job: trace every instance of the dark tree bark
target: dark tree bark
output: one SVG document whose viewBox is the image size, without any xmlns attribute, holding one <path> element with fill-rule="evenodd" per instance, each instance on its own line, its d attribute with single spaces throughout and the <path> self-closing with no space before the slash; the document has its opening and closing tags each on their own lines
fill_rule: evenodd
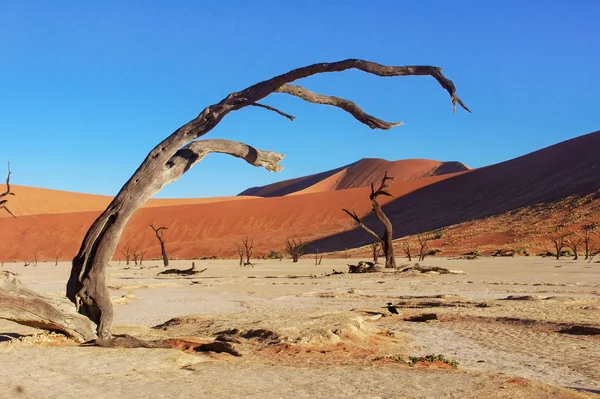
<svg viewBox="0 0 600 399">
<path fill-rule="evenodd" d="M 583 226 L 583 241 L 585 252 L 585 260 L 589 260 L 594 249 L 595 245 L 592 240 L 592 234 L 599 226 L 595 223 L 594 223 Z"/>
<path fill-rule="evenodd" d="M 240 247 L 242 251 L 241 252 L 240 265 L 247 266 L 253 266 L 250 259 L 253 251 L 253 240 L 249 240 L 247 236 L 245 239 L 241 241 L 242 245 L 241 247 Z M 242 256 L 245 256 L 246 260 L 245 262 L 242 262 Z"/>
<path fill-rule="evenodd" d="M 6 204 L 8 203 L 8 199 L 3 199 L 4 197 L 11 196 L 15 196 L 15 195 L 11 190 L 10 181 L 10 177 L 12 173 L 10 167 L 10 161 L 8 164 L 8 174 L 6 180 L 6 191 L 2 193 L 0 193 L 0 209 L 3 209 L 9 214 L 13 217 L 16 218 L 16 217 L 9 209 Z"/>
<path fill-rule="evenodd" d="M 96 326 L 86 317 L 77 313 L 74 305 L 65 298 L 55 298 L 37 293 L 24 287 L 16 278 L 14 274 L 9 272 L 1 272 L 0 277 L 0 319 L 6 319 L 24 325 L 51 331 L 61 331 L 78 342 L 84 342 L 96 338 Z"/>
<path fill-rule="evenodd" d="M 236 244 L 237 252 L 238 250 L 239 260 L 239 266 L 243 266 L 243 262 L 244 250 L 239 244 Z"/>
<path fill-rule="evenodd" d="M 422 235 L 418 235 L 417 237 L 417 241 L 419 246 L 419 261 L 423 261 L 427 255 L 427 254 L 429 247 L 429 242 L 432 238 L 427 236 Z"/>
<path fill-rule="evenodd" d="M 130 260 L 133 253 L 129 244 L 125 245 L 121 251 L 120 251 L 123 256 L 124 256 L 126 262 L 126 266 L 130 264 Z"/>
<path fill-rule="evenodd" d="M 370 198 L 372 205 L 372 212 L 382 224 L 384 228 L 383 236 L 380 236 L 363 224 L 360 218 L 353 212 L 343 209 L 342 210 L 355 220 L 358 225 L 374 237 L 380 242 L 386 260 L 385 265 L 386 268 L 395 268 L 396 266 L 393 244 L 392 225 L 390 220 L 384 213 L 376 198 L 381 195 L 390 196 L 392 195 L 385 189 L 390 187 L 387 183 L 388 180 L 393 180 L 393 177 L 387 176 L 387 171 L 386 171 L 379 187 L 376 191 L 373 183 L 371 183 L 371 191 Z"/>
<path fill-rule="evenodd" d="M 292 239 L 286 238 L 284 241 L 286 248 L 286 252 L 292 257 L 293 263 L 297 263 L 300 257 L 304 255 L 304 248 L 306 244 L 301 238 L 297 239 Z"/>
<path fill-rule="evenodd" d="M 559 260 L 565 247 L 567 246 L 566 243 L 566 239 L 565 235 L 561 235 L 557 236 L 551 237 L 551 241 L 554 247 L 556 252 L 555 255 L 557 260 Z"/>
<path fill-rule="evenodd" d="M 578 252 L 579 252 L 580 245 L 584 242 L 584 238 L 575 233 L 574 234 L 566 238 L 565 242 L 565 246 L 573 251 L 574 255 L 574 259 L 572 260 L 578 260 L 579 258 Z"/>
<path fill-rule="evenodd" d="M 371 244 L 372 255 L 373 259 L 373 264 L 378 264 L 378 259 L 381 253 L 381 250 L 382 248 L 379 242 Z"/>
<path fill-rule="evenodd" d="M 101 338 L 111 338 L 113 310 L 106 284 L 106 269 L 109 261 L 113 255 L 124 227 L 134 212 L 167 184 L 177 180 L 195 164 L 211 152 L 219 152 L 242 158 L 252 165 L 265 167 L 272 172 L 282 169 L 278 163 L 284 156 L 278 153 L 261 151 L 241 143 L 223 140 L 196 140 L 211 131 L 229 113 L 251 105 L 276 112 L 292 120 L 292 116 L 258 102 L 273 93 L 283 93 L 298 97 L 308 102 L 331 105 L 345 110 L 362 123 L 374 129 L 389 129 L 400 124 L 383 121 L 366 113 L 351 101 L 336 97 L 317 94 L 298 86 L 290 86 L 291 82 L 317 74 L 344 71 L 350 69 L 356 69 L 382 77 L 405 76 L 432 76 L 449 94 L 455 112 L 457 103 L 466 110 L 470 112 L 457 95 L 453 82 L 445 77 L 439 67 L 427 66 L 388 66 L 356 59 L 350 59 L 342 61 L 315 64 L 299 68 L 258 83 L 238 92 L 231 93 L 220 102 L 207 107 L 195 118 L 178 129 L 154 148 L 104 211 L 90 227 L 73 262 L 71 273 L 66 289 L 68 298 L 75 303 L 79 312 L 98 324 L 98 333 Z"/>
<path fill-rule="evenodd" d="M 409 262 L 412 262 L 412 250 L 413 248 L 410 242 L 408 241 L 404 241 L 401 243 L 401 247 L 403 251 L 406 255 L 408 259 Z"/>
<path fill-rule="evenodd" d="M 149 225 L 155 233 L 156 236 L 159 242 L 161 250 L 161 254 L 163 261 L 164 266 L 167 267 L 169 266 L 169 261 L 165 246 L 164 231 L 168 230 L 168 228 L 164 226 L 159 227 L 155 227 L 154 224 Z"/>
</svg>

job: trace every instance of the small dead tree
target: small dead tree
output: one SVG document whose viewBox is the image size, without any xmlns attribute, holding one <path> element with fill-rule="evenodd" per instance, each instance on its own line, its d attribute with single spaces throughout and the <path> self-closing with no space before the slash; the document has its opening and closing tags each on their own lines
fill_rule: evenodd
<svg viewBox="0 0 600 399">
<path fill-rule="evenodd" d="M 220 101 L 205 108 L 193 119 L 176 130 L 154 147 L 106 208 L 92 224 L 83 239 L 79 250 L 73 261 L 66 292 L 67 296 L 76 306 L 78 312 L 88 317 L 98 325 L 98 334 L 101 339 L 108 340 L 112 337 L 114 310 L 106 283 L 106 273 L 109 261 L 114 254 L 123 231 L 133 213 L 167 184 L 174 182 L 210 153 L 222 153 L 243 159 L 251 165 L 264 167 L 271 172 L 283 169 L 278 163 L 285 157 L 279 153 L 260 150 L 240 142 L 215 139 L 204 140 L 199 139 L 212 131 L 229 113 L 248 107 L 253 107 L 270 110 L 293 121 L 293 116 L 259 102 L 274 93 L 290 95 L 311 103 L 335 106 L 347 112 L 360 122 L 373 129 L 389 129 L 402 123 L 384 121 L 366 113 L 355 103 L 343 98 L 315 93 L 292 83 L 319 74 L 326 74 L 354 69 L 382 77 L 407 76 L 429 76 L 435 79 L 449 95 L 455 112 L 457 104 L 470 112 L 458 96 L 453 82 L 445 77 L 440 67 L 411 65 L 407 66 L 389 66 L 358 59 L 349 59 L 340 61 L 321 63 L 304 66 L 251 85 L 244 89 L 230 93 Z"/>
<path fill-rule="evenodd" d="M 378 259 L 382 254 L 382 248 L 380 243 L 378 242 L 377 242 L 370 245 L 372 253 L 373 263 L 374 264 L 378 264 Z"/>
<path fill-rule="evenodd" d="M 143 262 L 145 255 L 147 251 L 145 250 L 140 249 L 138 252 L 139 266 L 143 266 Z"/>
<path fill-rule="evenodd" d="M 241 246 L 239 246 L 238 252 L 239 252 L 241 248 L 240 257 L 240 265 L 243 266 L 253 266 L 250 259 L 253 252 L 253 240 L 249 240 L 248 236 L 243 240 L 241 240 Z M 246 259 L 245 262 L 242 262 L 242 259 L 243 255 Z"/>
<path fill-rule="evenodd" d="M 419 261 L 423 261 L 427 255 L 429 248 L 429 242 L 431 239 L 431 237 L 424 235 L 419 234 L 417 237 L 417 242 L 419 249 Z"/>
<path fill-rule="evenodd" d="M 401 242 L 401 248 L 407 257 L 409 262 L 412 262 L 412 251 L 414 248 L 411 242 L 407 240 Z"/>
<path fill-rule="evenodd" d="M 59 255 L 57 255 L 59 254 L 55 255 L 55 266 L 58 266 L 59 260 Z"/>
<path fill-rule="evenodd" d="M 557 235 L 550 238 L 552 245 L 554 246 L 556 259 L 559 260 L 565 247 L 567 246 L 567 241 L 565 235 Z"/>
<path fill-rule="evenodd" d="M 319 252 L 318 247 L 315 254 L 315 265 L 317 266 L 321 264 L 323 257 L 323 255 L 322 254 L 319 258 Z"/>
<path fill-rule="evenodd" d="M 341 209 L 355 220 L 358 225 L 378 240 L 381 244 L 386 259 L 385 268 L 395 268 L 396 266 L 393 244 L 392 225 L 388 217 L 386 216 L 377 200 L 380 195 L 389 196 L 393 196 L 385 189 L 389 188 L 388 181 L 393 181 L 393 177 L 388 176 L 386 171 L 381 181 L 379 188 L 376 191 L 373 183 L 371 183 L 371 191 L 370 198 L 372 205 L 372 209 L 371 211 L 382 224 L 384 228 L 383 236 L 380 236 L 364 224 L 355 212 L 351 212 L 346 209 Z"/>
<path fill-rule="evenodd" d="M 304 255 L 304 248 L 306 244 L 301 238 L 296 239 L 292 239 L 286 238 L 284 241 L 286 248 L 286 252 L 292 257 L 293 263 L 298 262 L 299 258 Z"/>
<path fill-rule="evenodd" d="M 131 248 L 130 244 L 126 244 L 120 252 L 124 256 L 126 263 L 126 265 L 129 265 L 133 252 Z"/>
<path fill-rule="evenodd" d="M 165 267 L 169 266 L 169 261 L 165 246 L 164 232 L 169 229 L 167 227 L 163 226 L 157 227 L 153 224 L 149 225 L 155 233 L 160 245 L 163 263 Z"/>
<path fill-rule="evenodd" d="M 239 266 L 243 266 L 243 264 L 244 250 L 242 246 L 238 244 L 236 244 L 236 248 L 239 256 Z"/>
<path fill-rule="evenodd" d="M 37 252 L 34 252 L 33 261 L 33 266 L 36 267 L 38 263 L 38 259 Z"/>
<path fill-rule="evenodd" d="M 139 254 L 135 252 L 134 251 L 133 256 L 134 266 L 138 266 L 138 262 Z"/>
<path fill-rule="evenodd" d="M 10 162 L 8 162 L 8 174 L 6 180 L 6 191 L 2 193 L 0 193 L 0 209 L 4 209 L 8 214 L 15 218 L 17 217 L 11 212 L 7 206 L 8 199 L 3 199 L 4 197 L 11 196 L 15 196 L 15 195 L 11 190 L 10 181 L 10 177 L 12 173 L 10 167 Z"/>
<path fill-rule="evenodd" d="M 595 244 L 592 240 L 592 234 L 596 231 L 598 227 L 598 223 L 591 223 L 593 224 L 588 224 L 583 227 L 583 241 L 585 252 L 585 260 L 587 260 L 591 257 Z"/>
<path fill-rule="evenodd" d="M 565 246 L 573 251 L 574 255 L 574 259 L 572 260 L 578 260 L 579 249 L 581 245 L 584 241 L 584 237 L 583 237 L 576 233 L 573 233 L 573 234 L 565 238 Z"/>
</svg>

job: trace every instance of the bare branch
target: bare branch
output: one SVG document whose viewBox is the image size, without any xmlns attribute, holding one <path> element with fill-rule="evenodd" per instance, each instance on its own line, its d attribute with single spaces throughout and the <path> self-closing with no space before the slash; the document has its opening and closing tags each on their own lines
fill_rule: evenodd
<svg viewBox="0 0 600 399">
<path fill-rule="evenodd" d="M 351 212 L 346 209 L 341 209 L 345 212 L 356 221 L 356 223 L 368 233 L 377 239 L 378 241 L 383 243 L 383 241 L 381 237 L 376 233 L 372 230 L 363 224 L 361 220 L 357 215 L 355 212 Z"/>
<path fill-rule="evenodd" d="M 277 113 L 289 119 L 289 120 L 294 121 L 295 117 L 293 116 L 283 112 L 271 106 L 258 103 L 254 102 L 256 103 L 250 103 L 249 105 L 258 107 L 266 109 Z"/>
<path fill-rule="evenodd" d="M 395 126 L 399 126 L 403 124 L 403 122 L 387 122 L 370 115 L 365 112 L 353 102 L 339 97 L 322 95 L 313 92 L 300 86 L 286 84 L 276 90 L 276 92 L 288 94 L 302 99 L 311 103 L 329 105 L 340 108 L 351 114 L 356 119 L 360 122 L 374 129 L 388 130 Z"/>
<path fill-rule="evenodd" d="M 0 198 L 10 195 L 14 196 L 15 194 L 11 192 L 10 181 L 10 177 L 12 173 L 10 167 L 10 162 L 8 162 L 8 174 L 6 180 L 6 190 L 4 193 L 0 193 Z M 7 199 L 0 201 L 0 209 L 4 209 L 8 214 L 15 218 L 17 217 L 10 211 L 6 205 L 8 201 Z"/>
<path fill-rule="evenodd" d="M 377 198 L 377 196 L 382 195 L 388 196 L 392 197 L 392 194 L 391 194 L 387 191 L 384 189 L 391 187 L 387 183 L 388 180 L 393 182 L 394 178 L 387 175 L 387 171 L 386 171 L 383 178 L 382 179 L 380 186 L 376 191 L 372 182 L 371 184 L 371 192 L 370 199 L 373 200 Z"/>
</svg>

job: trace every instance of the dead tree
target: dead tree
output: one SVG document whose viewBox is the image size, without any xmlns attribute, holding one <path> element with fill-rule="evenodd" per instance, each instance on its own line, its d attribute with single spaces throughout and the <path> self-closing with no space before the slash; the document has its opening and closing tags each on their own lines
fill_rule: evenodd
<svg viewBox="0 0 600 399">
<path fill-rule="evenodd" d="M 379 242 L 378 242 L 370 245 L 372 251 L 373 263 L 373 264 L 377 264 L 379 256 L 383 253 L 381 253 L 382 248 Z"/>
<path fill-rule="evenodd" d="M 17 217 L 11 212 L 7 206 L 8 199 L 3 199 L 4 197 L 11 196 L 15 196 L 15 195 L 11 190 L 10 181 L 10 177 L 12 173 L 10 167 L 10 162 L 8 162 L 8 174 L 6 180 L 6 191 L 2 193 L 0 193 L 0 209 L 4 209 L 8 214 L 15 218 Z"/>
<path fill-rule="evenodd" d="M 238 244 L 236 244 L 236 248 L 238 252 L 239 258 L 239 266 L 243 266 L 243 263 L 244 251 L 243 247 Z"/>
<path fill-rule="evenodd" d="M 406 240 L 401 243 L 401 248 L 407 257 L 409 262 L 412 262 L 412 254 L 413 246 L 410 242 Z"/>
<path fill-rule="evenodd" d="M 559 260 L 565 247 L 567 246 L 567 241 L 565 235 L 558 235 L 550 238 L 556 252 L 555 256 L 557 260 Z"/>
<path fill-rule="evenodd" d="M 156 225 L 152 224 L 150 226 L 155 233 L 156 236 L 160 244 L 162 258 L 164 266 L 167 267 L 169 266 L 169 261 L 166 250 L 165 245 L 164 233 L 168 228 L 164 226 L 159 227 L 155 227 L 155 226 Z"/>
<path fill-rule="evenodd" d="M 321 264 L 323 257 L 323 255 L 322 254 L 319 258 L 319 252 L 318 247 L 315 254 L 315 266 L 317 266 Z"/>
<path fill-rule="evenodd" d="M 283 158 L 282 154 L 260 150 L 242 143 L 225 140 L 197 140 L 212 130 L 230 113 L 246 107 L 256 107 L 275 112 L 291 120 L 293 116 L 258 102 L 273 93 L 281 93 L 291 95 L 312 103 L 331 105 L 340 108 L 349 113 L 357 120 L 373 129 L 389 129 L 402 123 L 387 122 L 367 114 L 354 103 L 346 99 L 314 93 L 300 86 L 290 85 L 291 82 L 318 74 L 357 69 L 370 74 L 387 77 L 400 76 L 431 76 L 449 93 L 454 110 L 457 104 L 469 111 L 457 95 L 453 82 L 445 77 L 439 67 L 427 66 L 388 66 L 357 59 L 348 59 L 343 61 L 315 64 L 295 69 L 230 94 L 218 103 L 208 106 L 195 118 L 178 129 L 153 148 L 138 168 L 88 230 L 74 259 L 66 291 L 68 298 L 75 304 L 79 312 L 87 316 L 98 325 L 98 335 L 104 339 L 110 339 L 114 312 L 106 282 L 106 271 L 109 261 L 113 256 L 123 230 L 133 213 L 167 184 L 175 181 L 211 152 L 225 153 L 240 158 L 253 165 L 263 167 L 271 171 L 281 170 L 279 163 Z"/>
<path fill-rule="evenodd" d="M 355 220 L 357 224 L 361 227 L 368 233 L 375 237 L 381 244 L 386 261 L 385 266 L 387 268 L 395 268 L 396 266 L 393 244 L 392 225 L 390 220 L 384 213 L 376 198 L 381 195 L 392 196 L 386 189 L 389 188 L 388 181 L 393 181 L 393 177 L 388 176 L 386 171 L 379 187 L 376 191 L 373 183 L 371 183 L 371 190 L 370 199 L 372 204 L 372 208 L 371 212 L 375 214 L 376 218 L 383 224 L 384 230 L 383 235 L 380 236 L 364 224 L 355 212 L 351 212 L 346 209 L 341 209 Z"/>
<path fill-rule="evenodd" d="M 143 262 L 145 255 L 147 251 L 145 250 L 140 249 L 137 253 L 139 266 L 143 266 Z"/>
<path fill-rule="evenodd" d="M 419 247 L 419 261 L 423 261 L 427 255 L 429 248 L 429 242 L 431 239 L 431 237 L 423 235 L 418 235 L 417 238 L 417 243 Z"/>
<path fill-rule="evenodd" d="M 590 258 L 595 245 L 592 240 L 592 235 L 598 227 L 598 223 L 594 223 L 583 226 L 583 241 L 585 252 L 585 260 L 588 260 Z"/>
<path fill-rule="evenodd" d="M 253 266 L 253 265 L 250 260 L 253 250 L 253 240 L 249 240 L 247 236 L 245 239 L 241 241 L 242 246 L 241 247 L 243 251 L 243 255 L 245 256 L 246 260 L 243 264 L 243 266 Z"/>
<path fill-rule="evenodd" d="M 565 238 L 565 246 L 573 251 L 574 255 L 574 259 L 572 260 L 579 260 L 578 253 L 580 246 L 584 241 L 584 237 L 583 237 L 576 233 L 573 233 L 573 234 Z"/>
<path fill-rule="evenodd" d="M 298 262 L 299 258 L 304 255 L 304 248 L 306 244 L 301 238 L 296 239 L 292 239 L 286 238 L 284 241 L 286 248 L 286 252 L 292 257 L 293 263 Z"/>
<path fill-rule="evenodd" d="M 124 256 L 126 263 L 126 265 L 129 265 L 133 252 L 129 244 L 126 244 L 120 252 Z"/>
</svg>

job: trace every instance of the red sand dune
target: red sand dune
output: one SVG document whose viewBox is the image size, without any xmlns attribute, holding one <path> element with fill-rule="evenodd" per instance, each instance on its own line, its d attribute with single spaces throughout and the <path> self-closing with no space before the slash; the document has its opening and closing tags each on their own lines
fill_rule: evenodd
<svg viewBox="0 0 600 399">
<path fill-rule="evenodd" d="M 459 162 L 444 162 L 422 159 L 413 159 L 394 161 L 389 161 L 381 159 L 365 158 L 346 166 L 320 173 L 284 181 L 261 187 L 256 187 L 245 190 L 239 195 L 248 195 L 264 197 L 270 197 L 304 193 L 331 191 L 369 186 L 373 180 L 380 179 L 387 170 L 389 175 L 393 176 L 396 182 L 464 171 L 470 169 Z"/>
<path fill-rule="evenodd" d="M 97 211 L 104 210 L 110 202 L 113 197 L 55 190 L 15 185 L 11 185 L 11 190 L 16 196 L 11 198 L 9 207 L 14 214 L 19 216 L 62 213 L 72 213 L 90 211 Z M 143 207 L 152 207 L 172 205 L 197 204 L 245 199 L 248 197 L 232 197 L 194 198 L 170 199 L 152 199 Z M 0 218 L 11 217 L 6 212 L 0 212 Z"/>
<path fill-rule="evenodd" d="M 355 210 L 359 215 L 369 211 L 369 187 L 338 191 L 273 198 L 259 198 L 203 204 L 176 205 L 141 209 L 132 218 L 127 226 L 120 243 L 120 248 L 128 244 L 135 249 L 149 249 L 147 257 L 159 256 L 157 241 L 148 224 L 155 223 L 168 226 L 167 246 L 172 255 L 179 258 L 188 258 L 208 256 L 231 256 L 236 252 L 235 243 L 247 236 L 255 239 L 256 255 L 267 253 L 271 250 L 282 250 L 284 237 L 300 237 L 312 239 L 344 231 L 352 227 L 353 221 L 340 210 L 344 207 Z M 0 253 L 4 260 L 16 260 L 31 259 L 36 252 L 39 259 L 53 259 L 57 255 L 64 259 L 74 256 L 85 233 L 100 211 L 22 216 L 16 219 L 6 218 L 0 220 L 0 236 L 10 238 L 0 242 Z M 390 191 L 396 196 L 400 196 L 434 182 L 449 178 L 451 174 L 395 183 Z"/>
<path fill-rule="evenodd" d="M 570 208 L 584 205 L 570 201 L 557 202 L 571 196 L 586 196 L 586 214 L 572 223 L 600 219 L 600 150 L 600 132 L 594 132 L 509 161 L 476 170 L 395 182 L 390 189 L 395 198 L 389 199 L 384 208 L 395 225 L 394 236 L 398 237 L 493 216 L 498 224 L 514 215 L 517 208 L 528 207 L 530 228 L 549 215 L 538 212 L 534 204 L 557 204 L 547 207 L 557 215 L 568 214 Z M 234 256 L 235 242 L 244 237 L 254 238 L 258 255 L 281 249 L 284 237 L 302 237 L 313 241 L 309 248 L 325 251 L 351 248 L 370 243 L 372 238 L 355 226 L 352 220 L 340 210 L 344 206 L 362 215 L 369 211 L 368 187 L 326 191 L 272 198 L 257 198 L 235 201 L 167 206 L 141 209 L 132 218 L 121 240 L 120 247 L 129 244 L 135 249 L 149 249 L 146 258 L 158 256 L 158 246 L 148 225 L 153 222 L 169 226 L 167 247 L 174 257 Z M 23 216 L 16 219 L 0 218 L 0 255 L 4 261 L 30 259 L 35 251 L 40 259 L 50 259 L 57 255 L 64 259 L 72 257 L 76 252 L 84 234 L 99 211 Z M 503 232 L 498 235 L 497 244 L 515 234 Z M 10 199 L 14 210 L 19 198 Z M 364 218 L 369 225 L 373 222 L 372 216 Z M 327 180 L 333 173 L 314 183 Z"/>
</svg>

